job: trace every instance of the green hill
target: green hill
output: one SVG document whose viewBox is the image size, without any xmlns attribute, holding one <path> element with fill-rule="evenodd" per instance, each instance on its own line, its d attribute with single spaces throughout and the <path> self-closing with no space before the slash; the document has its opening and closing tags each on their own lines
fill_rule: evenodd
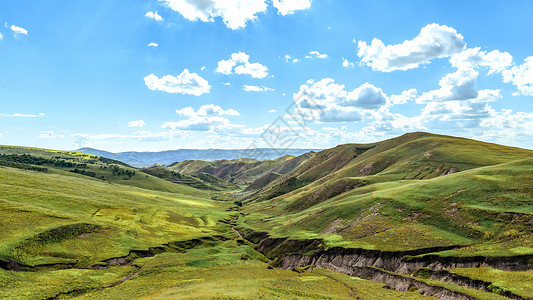
<svg viewBox="0 0 533 300">
<path fill-rule="evenodd" d="M 533 229 L 533 189 L 530 182 L 533 177 L 533 151 L 508 147 L 459 138 L 419 133 L 415 133 L 378 143 L 366 145 L 344 145 L 321 152 L 295 170 L 275 180 L 245 201 L 244 212 L 249 214 L 247 224 L 259 230 L 266 230 L 276 236 L 288 236 L 325 239 L 330 246 L 343 246 L 390 250 L 414 249 L 435 246 L 472 245 L 462 250 L 471 253 L 488 253 L 512 255 L 518 253 L 533 253 L 532 233 Z"/>
<path fill-rule="evenodd" d="M 268 183 L 269 174 L 285 174 L 291 171 L 314 156 L 314 152 L 310 152 L 297 157 L 286 155 L 272 160 L 242 159 L 227 160 L 207 161 L 191 161 L 177 162 L 166 167 L 168 169 L 177 173 L 190 175 L 207 174 L 211 175 L 228 182 L 242 185 L 246 185 L 259 188 Z"/>
<path fill-rule="evenodd" d="M 153 190 L 179 193 L 184 194 L 192 194 L 200 192 L 185 185 L 171 183 L 140 171 L 119 161 L 82 153 L 70 151 L 62 151 L 12 146 L 0 146 L 0 165 L 22 169 L 28 169 L 39 170 L 44 173 L 71 175 L 85 177 L 89 177 L 93 179 L 107 182 L 116 183 Z"/>
<path fill-rule="evenodd" d="M 0 299 L 13 299 L 112 298 L 116 299 L 147 298 L 250 298 L 267 297 L 282 298 L 288 295 L 295 299 L 322 298 L 348 299 L 354 293 L 373 299 L 408 296 L 412 299 L 422 299 L 422 296 L 382 289 L 383 284 L 361 279 L 356 281 L 345 275 L 326 270 L 318 270 L 314 273 L 300 274 L 287 270 L 267 268 L 267 260 L 252 248 L 252 244 L 241 239 L 231 227 L 238 214 L 231 210 L 234 202 L 210 200 L 207 193 L 136 172 L 139 187 L 133 185 L 134 180 L 114 178 L 107 168 L 100 171 L 100 166 L 118 165 L 125 170 L 131 170 L 128 166 L 96 157 L 77 153 L 18 147 L 2 147 L 3 155 L 18 155 L 14 157 L 1 157 L 0 173 Z M 90 171 L 94 170 L 114 181 L 105 180 L 68 171 L 74 167 L 64 162 L 89 165 L 77 167 Z M 176 186 L 170 192 L 152 189 L 168 185 Z M 246 278 L 236 277 L 235 274 L 247 274 Z"/>
<path fill-rule="evenodd" d="M 423 133 L 411 133 L 390 140 L 369 144 L 347 144 L 315 153 L 262 161 L 243 159 L 220 161 L 188 161 L 171 165 L 137 169 L 117 161 L 80 153 L 8 146 L 0 148 L 0 298 L 60 299 L 65 298 L 205 298 L 253 299 L 257 298 L 324 299 L 421 299 L 430 296 L 443 299 L 527 299 L 533 297 L 529 282 L 533 281 L 533 151 L 453 137 Z"/>
</svg>

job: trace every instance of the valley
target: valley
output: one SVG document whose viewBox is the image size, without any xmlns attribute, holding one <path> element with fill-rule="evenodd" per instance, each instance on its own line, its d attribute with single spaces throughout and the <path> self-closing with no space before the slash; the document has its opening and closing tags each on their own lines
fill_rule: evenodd
<svg viewBox="0 0 533 300">
<path fill-rule="evenodd" d="M 300 152 L 262 160 L 246 157 L 212 160 L 188 160 L 132 166 L 126 162 L 85 153 L 0 145 L 0 298 L 57 299 L 154 298 L 253 299 L 257 298 L 314 299 L 532 299 L 533 292 L 533 151 L 449 136 L 415 132 L 372 144 L 346 144 L 324 150 Z"/>
</svg>

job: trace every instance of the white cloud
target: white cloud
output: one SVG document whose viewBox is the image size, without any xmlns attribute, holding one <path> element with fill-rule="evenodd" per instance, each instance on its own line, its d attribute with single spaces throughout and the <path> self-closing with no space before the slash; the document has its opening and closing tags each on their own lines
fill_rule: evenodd
<svg viewBox="0 0 533 300">
<path fill-rule="evenodd" d="M 0 40 L 3 39 L 3 36 L 1 32 L 0 35 Z"/>
<path fill-rule="evenodd" d="M 256 14 L 267 11 L 267 5 L 265 0 L 201 0 L 197 1 L 183 0 L 162 0 L 169 8 L 181 14 L 186 20 L 195 21 L 199 20 L 205 22 L 213 22 L 216 17 L 221 17 L 228 28 L 235 29 L 244 28 L 247 24 L 248 21 L 254 20 L 257 18 Z"/>
<path fill-rule="evenodd" d="M 206 70 L 206 66 L 202 66 L 201 69 L 202 71 Z"/>
<path fill-rule="evenodd" d="M 277 111 L 274 109 L 270 109 L 272 110 L 268 110 L 268 113 L 274 113 Z"/>
<path fill-rule="evenodd" d="M 404 104 L 410 101 L 414 101 L 417 97 L 417 90 L 413 88 L 402 92 L 402 94 L 398 95 L 391 95 L 389 98 L 390 102 L 395 105 L 402 104 Z"/>
<path fill-rule="evenodd" d="M 524 61 L 522 65 L 512 67 L 511 69 L 505 70 L 502 72 L 503 78 L 504 83 L 511 83 L 516 86 L 521 94 L 528 96 L 533 96 L 533 56 L 528 56 Z M 517 95 L 520 93 L 515 93 L 512 95 Z"/>
<path fill-rule="evenodd" d="M 358 41 L 358 51 L 357 55 L 361 58 L 361 63 L 365 65 L 371 66 L 373 70 L 385 72 L 390 72 L 396 70 L 406 70 L 416 68 L 423 64 L 428 64 L 433 59 L 447 57 L 460 52 L 466 48 L 466 44 L 463 40 L 463 36 L 457 32 L 454 28 L 443 25 L 435 24 L 429 24 L 422 28 L 418 36 L 411 40 L 406 40 L 400 44 L 390 45 L 385 45 L 381 40 L 374 38 L 369 46 L 365 41 Z"/>
<path fill-rule="evenodd" d="M 166 122 L 161 126 L 164 128 L 193 131 L 212 131 L 226 127 L 239 126 L 237 125 L 232 125 L 228 119 L 220 116 L 226 115 L 231 116 L 238 116 L 239 114 L 237 111 L 232 109 L 224 110 L 219 106 L 210 104 L 201 106 L 196 112 L 192 107 L 185 107 L 175 111 L 178 115 L 186 117 L 187 119 L 174 122 Z"/>
<path fill-rule="evenodd" d="M 232 84 L 229 82 L 222 82 L 222 85 L 226 86 L 230 86 Z"/>
<path fill-rule="evenodd" d="M 300 61 L 299 59 L 295 58 L 292 60 L 292 63 L 296 63 Z"/>
<path fill-rule="evenodd" d="M 244 85 L 243 85 L 243 89 L 244 91 L 259 92 L 268 92 L 275 91 L 275 89 L 263 86 Z"/>
<path fill-rule="evenodd" d="M 135 121 L 131 121 L 126 125 L 129 127 L 144 127 L 145 123 L 143 120 L 133 120 Z"/>
<path fill-rule="evenodd" d="M 324 59 L 328 57 L 328 55 L 327 54 L 323 54 L 317 51 L 311 51 L 308 53 L 310 54 L 304 57 L 308 59 L 313 58 Z"/>
<path fill-rule="evenodd" d="M 387 103 L 387 97 L 380 88 L 378 88 L 369 83 L 365 83 L 349 92 L 345 90 L 345 86 L 334 83 L 334 80 L 330 78 L 325 78 L 319 81 L 310 80 L 300 87 L 299 92 L 294 95 L 294 99 L 301 107 L 311 109 L 322 109 L 331 104 L 347 107 L 356 107 L 364 109 L 376 109 Z"/>
<path fill-rule="evenodd" d="M 333 105 L 329 106 L 319 113 L 319 117 L 316 121 L 323 122 L 352 122 L 361 121 L 363 118 L 361 111 L 356 109 L 352 107 L 341 107 Z"/>
<path fill-rule="evenodd" d="M 27 114 L 15 113 L 13 114 L 0 114 L 0 116 L 7 117 L 22 117 L 31 118 L 44 117 L 45 115 L 44 113 L 32 114 Z"/>
<path fill-rule="evenodd" d="M 25 29 L 24 28 L 13 25 L 11 25 L 10 28 L 13 32 L 15 37 L 16 36 L 21 35 L 21 34 L 26 35 L 28 35 L 28 31 Z"/>
<path fill-rule="evenodd" d="M 354 63 L 349 61 L 343 57 L 342 58 L 342 66 L 346 68 L 354 68 Z"/>
<path fill-rule="evenodd" d="M 485 67 L 489 68 L 489 74 L 496 72 L 500 72 L 512 65 L 512 57 L 509 53 L 496 50 L 487 53 L 486 51 L 481 51 L 479 47 L 471 48 L 459 53 L 455 54 L 450 58 L 450 62 L 452 66 L 461 69 L 473 69 L 477 67 Z"/>
<path fill-rule="evenodd" d="M 147 17 L 153 19 L 157 21 L 163 21 L 164 19 L 159 15 L 157 11 L 155 12 L 149 11 L 144 15 Z"/>
<path fill-rule="evenodd" d="M 212 104 L 208 104 L 200 107 L 197 112 L 197 115 L 202 116 L 216 116 L 216 115 L 220 116 L 225 115 L 234 116 L 238 116 L 240 115 L 236 110 L 232 109 L 224 110 L 219 106 Z"/>
<path fill-rule="evenodd" d="M 478 72 L 471 69 L 461 69 L 453 73 L 448 74 L 442 78 L 439 82 L 440 89 L 428 92 L 424 92 L 416 101 L 419 103 L 438 101 L 444 101 L 465 100 L 474 99 L 479 95 L 476 86 Z"/>
<path fill-rule="evenodd" d="M 319 81 L 309 80 L 305 84 L 300 86 L 298 93 L 294 94 L 293 98 L 297 105 L 293 114 L 286 115 L 286 117 L 310 121 L 327 122 L 351 122 L 360 121 L 366 118 L 374 116 L 373 110 L 379 109 L 387 104 L 388 98 L 381 89 L 369 83 L 365 83 L 351 91 L 346 91 L 344 85 L 336 84 L 332 78 L 325 78 Z"/>
<path fill-rule="evenodd" d="M 238 52 L 232 54 L 230 59 L 224 60 L 219 61 L 216 71 L 223 74 L 228 75 L 234 72 L 237 74 L 243 74 L 252 76 L 254 78 L 265 78 L 268 74 L 268 68 L 260 63 L 249 63 L 249 55 L 243 52 Z"/>
<path fill-rule="evenodd" d="M 387 96 L 383 92 L 381 88 L 378 88 L 373 85 L 368 83 L 364 83 L 364 84 L 350 92 L 348 92 L 347 96 L 344 101 L 340 102 L 340 105 L 345 106 L 359 107 L 366 109 L 377 109 L 387 103 Z"/>
<path fill-rule="evenodd" d="M 147 45 L 150 47 L 158 47 L 158 44 L 153 42 L 152 42 Z"/>
<path fill-rule="evenodd" d="M 153 74 L 148 75 L 144 79 L 146 86 L 151 90 L 159 90 L 168 93 L 178 93 L 199 96 L 210 91 L 210 86 L 207 80 L 204 79 L 195 73 L 191 73 L 185 68 L 182 73 L 177 76 L 167 75 L 160 78 Z"/>
<path fill-rule="evenodd" d="M 39 137 L 40 138 L 50 139 L 57 138 L 64 138 L 64 136 L 60 134 L 57 134 L 52 131 L 41 131 Z"/>
<path fill-rule="evenodd" d="M 311 0 L 273 0 L 273 6 L 278 9 L 278 14 L 285 15 L 295 14 L 294 13 L 294 11 L 299 10 L 305 10 L 310 8 L 311 4 Z"/>
<path fill-rule="evenodd" d="M 494 115 L 495 111 L 489 105 L 486 101 L 449 101 L 447 102 L 435 102 L 429 103 L 423 110 L 422 117 L 430 120 L 434 117 L 441 121 L 471 121 L 469 122 L 463 122 L 462 127 L 474 127 L 479 125 L 480 120 Z"/>
</svg>

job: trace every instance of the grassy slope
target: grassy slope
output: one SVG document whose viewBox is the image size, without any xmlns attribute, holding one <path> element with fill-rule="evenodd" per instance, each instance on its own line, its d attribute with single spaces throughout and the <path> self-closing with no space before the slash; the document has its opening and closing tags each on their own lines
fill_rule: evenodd
<svg viewBox="0 0 533 300">
<path fill-rule="evenodd" d="M 404 135 L 396 138 L 373 144 L 346 144 L 320 152 L 312 159 L 301 165 L 296 169 L 272 182 L 249 198 L 253 201 L 262 201 L 279 196 L 309 185 L 308 190 L 313 192 L 326 185 L 333 186 L 344 191 L 342 184 L 335 185 L 335 181 L 342 180 L 346 181 L 347 188 L 381 182 L 390 182 L 399 180 L 420 179 L 428 179 L 440 176 L 444 173 L 455 172 L 527 158 L 533 156 L 533 151 L 487 143 L 466 139 L 418 132 Z M 317 203 L 302 204 L 295 207 L 301 209 Z M 308 198 L 309 194 L 303 194 L 301 199 Z"/>
<path fill-rule="evenodd" d="M 533 272 L 514 272 L 506 271 L 490 268 L 477 268 L 475 269 L 453 269 L 452 272 L 457 274 L 484 281 L 491 282 L 495 285 L 509 291 L 524 297 L 533 297 L 533 285 L 531 284 L 533 281 Z"/>
<path fill-rule="evenodd" d="M 0 258 L 14 258 L 27 264 L 58 262 L 71 262 L 75 261 L 88 262 L 127 254 L 130 249 L 143 249 L 194 236 L 214 234 L 218 230 L 216 221 L 228 216 L 219 203 L 190 195 L 161 192 L 137 188 L 74 176 L 67 176 L 56 174 L 47 174 L 1 167 L 0 172 L 0 221 L 2 229 L 0 236 Z M 57 243 L 41 243 L 35 241 L 35 237 L 40 233 L 62 226 L 81 223 L 98 225 L 101 229 L 91 230 L 81 237 L 66 238 Z"/>
<path fill-rule="evenodd" d="M 0 167 L 0 260 L 14 258 L 27 264 L 79 261 L 80 265 L 127 254 L 130 249 L 144 249 L 170 242 L 200 236 L 222 235 L 229 239 L 180 253 L 166 253 L 133 261 L 142 268 L 130 266 L 99 270 L 79 269 L 32 272 L 0 271 L 0 298 L 47 298 L 61 293 L 82 298 L 120 298 L 256 298 L 260 296 L 300 299 L 360 297 L 364 299 L 420 299 L 420 294 L 382 289 L 383 285 L 320 269 L 300 274 L 283 270 L 267 270 L 263 257 L 237 238 L 229 225 L 218 221 L 232 219 L 233 213 L 227 210 L 233 203 L 211 200 L 208 193 L 177 185 L 172 192 L 156 191 L 164 183 L 156 177 L 139 177 L 136 185 L 153 189 L 147 189 L 104 181 L 54 168 L 45 173 Z M 533 177 L 533 160 L 530 151 L 441 136 L 418 133 L 371 145 L 345 145 L 323 152 L 296 170 L 307 183 L 301 189 L 291 189 L 282 197 L 247 203 L 244 207 L 248 220 L 240 225 L 270 231 L 274 235 L 300 238 L 325 237 L 327 245 L 393 250 L 462 243 L 471 247 L 446 252 L 442 255 L 507 255 L 533 253 L 531 226 L 527 225 L 533 214 L 533 191 L 530 184 Z M 527 274 L 509 273 L 497 275 L 498 285 L 528 296 Z M 315 198 L 316 203 L 304 201 L 325 186 L 319 194 L 340 187 L 341 194 Z M 483 299 L 494 299 L 494 295 L 446 284 L 449 288 L 469 293 Z M 48 240 L 42 238 L 58 227 L 72 233 Z M 472 277 L 483 279 L 491 275 L 481 270 L 468 271 Z M 431 176 L 456 167 L 459 173 L 439 177 Z M 135 276 L 116 286 L 99 290 L 131 275 Z M 361 187 L 342 191 L 354 183 Z M 25 148 L 34 155 L 42 150 Z M 312 178 L 326 178 L 319 183 Z M 514 284 L 510 278 L 520 281 Z"/>
<path fill-rule="evenodd" d="M 187 174 L 194 174 L 205 173 L 213 175 L 223 180 L 234 182 L 238 184 L 248 184 L 267 175 L 272 172 L 281 174 L 285 174 L 306 161 L 313 156 L 313 152 L 296 157 L 288 155 L 272 160 L 266 160 L 260 161 L 253 159 L 240 159 L 212 161 L 187 161 L 174 163 L 167 168 L 178 173 Z"/>
<path fill-rule="evenodd" d="M 25 154 L 40 158 L 54 159 L 58 161 L 87 164 L 87 166 L 79 170 L 95 173 L 94 178 L 108 182 L 117 183 L 148 189 L 167 192 L 186 194 L 195 194 L 199 191 L 185 185 L 175 184 L 141 172 L 123 163 L 107 159 L 103 159 L 89 154 L 75 152 L 13 146 L 0 146 L 0 154 L 14 154 L 18 155 Z M 47 168 L 49 173 L 68 175 L 72 175 L 85 178 L 90 177 L 80 174 L 74 174 L 70 172 L 75 167 L 66 167 L 50 165 L 41 165 Z M 122 172 L 127 171 L 131 173 L 136 173 L 132 177 L 124 174 L 114 174 L 111 168 L 118 167 Z"/>
<path fill-rule="evenodd" d="M 224 235 L 229 241 L 207 245 L 181 253 L 163 253 L 154 257 L 135 259 L 134 266 L 114 267 L 98 270 L 86 269 L 44 270 L 36 272 L 20 272 L 0 270 L 0 298 L 7 299 L 31 298 L 40 299 L 61 295 L 65 297 L 130 299 L 139 297 L 154 298 L 208 298 L 227 297 L 247 299 L 263 296 L 302 299 L 314 298 L 333 299 L 349 298 L 353 294 L 369 299 L 395 298 L 410 299 L 423 299 L 419 294 L 380 289 L 384 285 L 323 270 L 302 274 L 284 270 L 268 270 L 263 258 L 249 246 L 235 240 L 236 236 L 229 226 L 218 220 L 231 218 L 227 210 L 228 204 L 190 195 L 162 192 L 105 182 L 70 173 L 54 174 L 0 167 L 0 259 L 15 259 L 28 265 L 76 261 L 82 266 L 109 258 L 125 255 L 132 249 L 144 249 L 177 240 L 184 240 L 200 236 Z M 91 224 L 92 228 L 84 227 L 70 235 L 66 230 L 77 224 Z M 43 234 L 60 228 L 62 234 L 43 239 Z M 120 281 L 128 278 L 124 283 L 117 285 Z M 244 278 L 235 274 L 247 274 Z"/>
<path fill-rule="evenodd" d="M 446 255 L 465 255 L 472 254 L 505 255 L 533 253 L 532 234 L 529 222 L 533 215 L 533 190 L 530 185 L 533 174 L 533 159 L 522 159 L 533 155 L 532 151 L 443 136 L 422 135 L 396 146 L 384 151 L 376 151 L 377 145 L 325 178 L 271 200 L 251 201 L 243 207 L 249 215 L 247 225 L 257 229 L 266 229 L 278 236 L 313 237 L 325 238 L 331 246 L 338 245 L 376 249 L 396 250 L 454 244 L 473 245 L 464 249 L 453 251 Z M 447 168 L 457 168 L 462 172 L 426 180 L 412 179 L 400 180 L 407 174 L 418 174 L 421 167 L 431 165 L 427 174 L 435 173 L 430 171 L 442 166 L 440 172 Z M 361 176 L 361 165 L 376 164 L 388 160 L 388 168 L 376 168 L 372 175 Z M 346 154 L 346 148 L 336 147 L 336 151 Z M 301 169 L 308 164 L 304 164 L 297 171 L 307 176 Z M 433 153 L 428 158 L 426 152 Z"/>
</svg>

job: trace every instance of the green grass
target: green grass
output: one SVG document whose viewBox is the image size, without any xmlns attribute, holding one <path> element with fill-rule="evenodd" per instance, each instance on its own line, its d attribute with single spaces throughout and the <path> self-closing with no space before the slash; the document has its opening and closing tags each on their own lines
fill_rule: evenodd
<svg viewBox="0 0 533 300">
<path fill-rule="evenodd" d="M 132 249 L 145 249 L 173 241 L 186 239 L 191 237 L 224 233 L 226 229 L 222 229 L 217 220 L 228 218 L 229 212 L 223 210 L 231 204 L 202 198 L 202 192 L 197 196 L 162 192 L 109 183 L 75 176 L 65 176 L 57 174 L 47 174 L 0 167 L 0 225 L 3 229 L 0 233 L 0 257 L 16 259 L 29 264 L 63 261 L 67 262 L 78 261 L 85 262 L 123 255 Z M 48 232 L 81 223 L 86 224 L 91 228 L 85 232 L 78 231 L 46 243 L 35 242 Z"/>
<path fill-rule="evenodd" d="M 491 268 L 477 268 L 473 269 L 453 269 L 451 272 L 464 276 L 493 283 L 494 286 L 507 290 L 524 297 L 533 297 L 533 285 L 531 284 L 533 281 L 533 273 L 531 272 L 504 271 Z"/>
<path fill-rule="evenodd" d="M 158 170 L 151 176 L 121 163 L 81 153 L 9 146 L 0 146 L 0 154 L 32 155 L 30 161 L 0 168 L 0 261 L 13 259 L 30 266 L 60 263 L 73 264 L 75 268 L 55 270 L 53 266 L 22 272 L 0 270 L 0 298 L 23 298 L 38 299 L 57 296 L 99 299 L 163 298 L 248 299 L 252 298 L 317 299 L 338 299 L 358 297 L 362 299 L 422 299 L 418 292 L 400 292 L 384 289 L 381 284 L 318 268 L 300 274 L 285 270 L 267 268 L 269 259 L 254 250 L 251 244 L 238 238 L 231 226 L 247 231 L 266 231 L 273 237 L 290 237 L 296 239 L 323 239 L 325 247 L 341 246 L 394 251 L 438 246 L 461 245 L 465 247 L 439 253 L 444 256 L 505 256 L 533 254 L 533 229 L 530 224 L 533 214 L 533 151 L 444 136 L 416 133 L 377 143 L 365 145 L 347 144 L 293 161 L 288 157 L 272 161 L 239 160 L 218 162 L 188 162 L 179 165 L 195 176 L 204 187 L 218 186 L 226 194 L 170 182 L 173 168 Z M 451 270 L 459 274 L 492 282 L 496 286 L 531 298 L 530 272 L 509 272 L 481 268 Z M 143 250 L 168 244 L 153 257 L 128 256 L 133 265 L 103 269 L 80 269 L 110 258 L 125 256 L 132 250 Z M 482 299 L 497 299 L 497 295 L 421 278 L 429 283 L 466 293 Z M 258 192 L 246 191 L 239 193 L 236 186 L 223 181 L 232 177 L 241 184 L 259 178 Z M 67 162 L 78 164 L 85 174 L 73 173 Z M 234 203 L 243 194 L 250 195 L 238 210 Z M 274 170 L 278 172 L 268 180 L 261 177 Z M 59 161 L 34 165 L 40 159 Z M 439 176 L 457 168 L 457 173 Z"/>
<path fill-rule="evenodd" d="M 277 236 L 305 236 L 323 237 L 328 241 L 333 241 L 328 246 L 346 246 L 388 250 L 414 249 L 424 247 L 452 245 L 469 245 L 473 246 L 461 250 L 464 255 L 473 254 L 482 252 L 487 255 L 501 255 L 505 252 L 510 255 L 531 253 L 531 244 L 526 237 L 532 233 L 529 223 L 533 215 L 533 190 L 530 185 L 530 181 L 533 176 L 533 158 L 513 162 L 478 168 L 427 180 L 408 180 L 371 183 L 330 198 L 304 209 L 293 210 L 296 203 L 314 190 L 309 186 L 267 201 L 248 202 L 244 207 L 244 211 L 249 213 L 247 223 L 258 230 L 267 230 Z M 329 239 L 327 235 L 335 235 Z"/>
</svg>

